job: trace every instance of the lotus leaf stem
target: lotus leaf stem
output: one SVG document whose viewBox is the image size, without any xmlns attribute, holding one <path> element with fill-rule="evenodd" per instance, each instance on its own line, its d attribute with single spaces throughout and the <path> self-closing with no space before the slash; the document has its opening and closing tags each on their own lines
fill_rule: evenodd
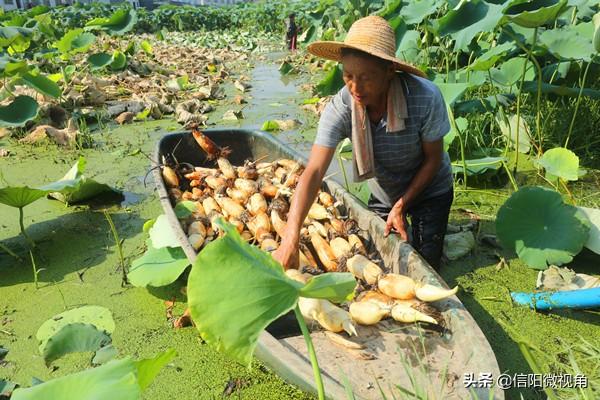
<svg viewBox="0 0 600 400">
<path fill-rule="evenodd" d="M 33 272 L 34 283 L 36 290 L 39 289 L 38 282 L 38 276 L 39 272 L 36 265 L 32 250 L 30 249 L 29 251 Z"/>
<path fill-rule="evenodd" d="M 19 207 L 19 220 L 21 232 L 27 241 L 30 247 L 31 248 L 35 248 L 35 243 L 27 234 L 25 230 L 24 224 L 24 220 L 23 207 Z"/>
<path fill-rule="evenodd" d="M 0 244 L 0 249 L 18 260 L 21 260 L 21 258 L 9 248 L 3 244 L 1 242 Z"/>
<path fill-rule="evenodd" d="M 118 251 L 121 271 L 122 271 L 122 286 L 128 285 L 127 272 L 123 251 L 120 239 L 117 231 L 109 212 L 105 210 L 103 212 L 106 219 L 110 227 Z"/>
<path fill-rule="evenodd" d="M 350 192 L 349 182 L 348 181 L 346 172 L 345 167 L 343 164 L 342 158 L 341 155 L 338 154 L 337 158 L 338 158 L 339 165 L 343 175 L 345 186 L 346 190 Z"/>
<path fill-rule="evenodd" d="M 580 89 L 576 101 L 575 109 L 570 123 L 568 132 L 567 137 L 565 141 L 564 147 L 567 148 L 571 134 L 573 130 L 578 110 L 581 100 L 582 94 L 585 84 L 587 77 L 588 72 L 591 62 L 587 64 L 584 72 L 583 77 L 580 81 Z"/>
<path fill-rule="evenodd" d="M 325 392 L 321 374 L 318 364 L 316 354 L 311 337 L 305 321 L 301 313 L 298 304 L 294 309 L 295 316 L 298 321 L 300 328 L 305 340 L 311 363 L 313 370 L 318 392 L 318 396 L 319 400 L 325 400 Z"/>
</svg>

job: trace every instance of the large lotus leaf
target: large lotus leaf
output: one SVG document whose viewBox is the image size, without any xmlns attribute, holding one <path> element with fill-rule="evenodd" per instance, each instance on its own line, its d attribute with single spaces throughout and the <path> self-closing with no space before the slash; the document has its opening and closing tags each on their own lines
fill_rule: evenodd
<svg viewBox="0 0 600 400">
<path fill-rule="evenodd" d="M 581 36 L 574 29 L 554 29 L 542 32 L 539 37 L 540 42 L 558 59 L 564 59 L 577 60 L 581 59 L 586 61 L 590 60 L 595 51 L 590 38 Z"/>
<path fill-rule="evenodd" d="M 96 53 L 89 56 L 88 57 L 88 61 L 92 67 L 92 69 L 100 69 L 107 66 L 113 61 L 112 56 L 106 53 Z"/>
<path fill-rule="evenodd" d="M 86 177 L 83 174 L 87 162 L 82 155 L 64 177 L 57 181 L 47 185 L 45 185 L 40 188 L 49 191 L 51 197 L 68 204 L 72 204 L 84 201 L 90 199 L 103 193 L 110 192 L 120 193 L 119 191 L 105 184 L 101 184 L 94 180 Z"/>
<path fill-rule="evenodd" d="M 86 23 L 86 27 L 98 27 L 108 32 L 112 35 L 121 35 L 130 31 L 137 21 L 137 14 L 135 10 L 131 9 L 118 9 L 108 18 L 96 18 Z"/>
<path fill-rule="evenodd" d="M 100 365 L 105 363 L 116 358 L 118 354 L 118 350 L 111 344 L 109 344 L 97 350 L 91 362 L 94 365 Z"/>
<path fill-rule="evenodd" d="M 299 296 L 310 298 L 314 298 L 327 299 L 334 302 L 343 302 L 351 299 L 354 289 L 356 286 L 356 281 L 351 273 L 326 273 L 314 277 L 303 287 L 299 291 Z"/>
<path fill-rule="evenodd" d="M 72 323 L 62 327 L 61 329 L 46 341 L 42 354 L 47 365 L 67 354 L 78 352 L 94 352 L 111 343 L 112 339 L 105 331 L 99 330 L 95 325 L 80 323 Z"/>
<path fill-rule="evenodd" d="M 464 93 L 470 86 L 468 83 L 450 83 L 434 82 L 440 90 L 446 104 L 451 105 L 461 98 Z"/>
<path fill-rule="evenodd" d="M 594 30 L 593 41 L 593 45 L 596 51 L 596 52 L 600 52 L 600 12 L 593 16 Z"/>
<path fill-rule="evenodd" d="M 570 87 L 550 84 L 546 83 L 542 83 L 541 92 L 547 94 L 553 94 L 561 96 L 576 97 L 580 94 L 580 88 L 576 87 Z M 585 88 L 581 92 L 582 95 L 595 99 L 600 99 L 600 90 Z M 537 93 L 537 82 L 531 81 L 533 82 L 524 82 L 523 87 L 523 91 L 531 93 Z"/>
<path fill-rule="evenodd" d="M 319 96 L 326 96 L 335 94 L 344 86 L 343 75 L 342 70 L 340 65 L 337 65 L 329 71 L 323 79 L 316 86 L 316 91 Z"/>
<path fill-rule="evenodd" d="M 259 335 L 271 322 L 291 310 L 296 304 L 298 297 L 298 291 L 303 285 L 286 277 L 281 266 L 268 254 L 242 240 L 236 230 L 230 225 L 221 225 L 226 232 L 225 236 L 210 243 L 199 254 L 192 268 L 188 282 L 188 303 L 192 317 L 201 335 L 207 342 L 241 363 L 249 366 Z"/>
<path fill-rule="evenodd" d="M 591 228 L 589 232 L 588 240 L 585 244 L 585 246 L 594 252 L 600 255 L 600 209 L 583 207 L 578 207 L 585 215 L 589 220 L 591 224 Z"/>
<path fill-rule="evenodd" d="M 0 189 L 0 203 L 13 207 L 20 208 L 24 207 L 45 196 L 49 191 L 23 186 L 25 187 L 6 187 Z"/>
<path fill-rule="evenodd" d="M 503 157 L 482 157 L 484 158 L 473 159 L 469 159 L 465 160 L 467 176 L 471 176 L 478 175 L 482 174 L 488 171 L 497 171 L 502 167 L 502 163 L 507 160 Z M 452 170 L 454 174 L 463 174 L 464 166 L 461 160 L 458 160 L 452 163 Z"/>
<path fill-rule="evenodd" d="M 139 287 L 144 287 L 148 286 L 157 287 L 169 285 L 177 279 L 190 264 L 183 251 L 180 247 L 169 247 L 155 248 L 151 246 L 151 241 L 150 241 L 147 251 L 141 257 L 133 261 L 129 270 L 128 278 L 132 285 Z"/>
<path fill-rule="evenodd" d="M 567 4 L 567 0 L 517 0 L 510 2 L 508 7 L 504 11 L 510 20 L 521 26 L 529 28 L 533 28 L 545 25 L 556 20 Z"/>
<path fill-rule="evenodd" d="M 419 52 L 420 33 L 415 30 L 407 30 L 403 35 L 399 43 L 397 37 L 397 45 L 396 56 L 403 60 L 414 60 L 417 56 Z"/>
<path fill-rule="evenodd" d="M 76 29 L 72 29 L 65 33 L 62 38 L 53 44 L 53 47 L 57 48 L 59 52 L 64 54 L 69 53 L 75 53 L 84 52 L 88 50 L 95 40 L 95 36 L 91 33 L 87 32 L 83 32 L 83 29 L 78 28 Z"/>
<path fill-rule="evenodd" d="M 31 400 L 50 399 L 73 400 L 96 400 L 100 399 L 123 400 L 138 400 L 141 396 L 141 389 L 136 377 L 137 370 L 135 362 L 127 358 L 122 360 L 114 360 L 99 367 L 68 375 L 39 384 L 29 388 L 19 388 L 13 392 L 11 400 Z"/>
<path fill-rule="evenodd" d="M 26 61 L 11 57 L 7 55 L 2 55 L 0 58 L 0 70 L 3 76 L 12 76 L 18 73 L 27 71 L 27 63 Z"/>
<path fill-rule="evenodd" d="M 546 177 L 551 180 L 555 180 L 558 177 L 564 180 L 570 181 L 574 181 L 578 180 L 579 174 L 579 159 L 575 153 L 565 148 L 554 148 L 544 152 L 542 157 L 538 160 L 538 164 L 544 168 L 546 172 Z"/>
<path fill-rule="evenodd" d="M 38 113 L 38 104 L 31 96 L 21 95 L 14 99 L 11 103 L 6 106 L 0 106 L 0 127 L 17 127 L 24 126 L 29 121 L 35 118 Z"/>
<path fill-rule="evenodd" d="M 177 354 L 174 349 L 168 349 L 168 350 L 160 354 L 153 358 L 140 360 L 135 362 L 137 370 L 138 383 L 141 389 L 144 390 L 151 384 L 162 368 L 174 358 Z"/>
<path fill-rule="evenodd" d="M 521 187 L 501 207 L 496 218 L 496 232 L 501 242 L 506 248 L 514 250 L 521 259 L 529 266 L 536 269 L 545 269 L 550 265 L 560 265 L 570 262 L 575 254 L 580 252 L 588 238 L 590 223 L 583 213 L 575 207 L 564 203 L 560 194 L 556 191 L 541 187 Z"/>
<path fill-rule="evenodd" d="M 530 133 L 529 127 L 526 121 L 522 116 L 518 118 L 517 115 L 511 115 L 508 119 L 508 124 L 504 119 L 499 116 L 496 119 L 502 133 L 510 142 L 514 149 L 516 146 L 519 153 L 528 154 L 531 148 Z M 518 135 L 518 148 L 517 145 L 517 133 Z"/>
<path fill-rule="evenodd" d="M 512 94 L 498 94 L 496 95 L 491 95 L 483 98 L 459 101 L 454 104 L 453 108 L 456 115 L 464 115 L 482 113 L 491 112 L 495 112 L 499 106 L 507 107 L 516 101 L 516 96 Z"/>
<path fill-rule="evenodd" d="M 408 2 L 408 4 L 401 8 L 400 13 L 406 24 L 413 25 L 419 24 L 428 16 L 436 12 L 439 7 L 444 3 L 439 0 L 415 0 Z"/>
<path fill-rule="evenodd" d="M 491 68 L 502 58 L 509 52 L 514 48 L 514 44 L 510 42 L 506 42 L 492 48 L 488 50 L 471 64 L 470 69 L 480 71 L 487 71 Z"/>
<path fill-rule="evenodd" d="M 3 48 L 11 46 L 18 40 L 23 40 L 28 41 L 31 36 L 33 32 L 31 29 L 20 27 L 12 27 L 6 26 L 4 27 L 0 27 L 0 48 Z"/>
<path fill-rule="evenodd" d="M 158 217 L 149 232 L 150 238 L 155 249 L 159 249 L 165 247 L 171 247 L 176 248 L 181 246 L 177 239 L 176 234 L 168 220 L 167 216 L 163 214 Z"/>
<path fill-rule="evenodd" d="M 533 64 L 523 57 L 516 57 L 510 59 L 505 62 L 498 68 L 492 68 L 490 72 L 493 84 L 506 87 L 510 87 L 520 81 L 523 74 L 524 63 L 527 63 L 525 75 L 525 80 L 530 81 L 535 78 L 535 70 Z"/>
<path fill-rule="evenodd" d="M 450 35 L 455 41 L 454 51 L 465 50 L 475 36 L 479 35 L 482 32 L 492 32 L 496 27 L 503 17 L 502 10 L 503 6 L 486 2 L 482 0 L 461 1 L 458 6 L 452 9 L 445 15 L 441 18 L 437 20 L 437 32 L 442 36 Z"/>
<path fill-rule="evenodd" d="M 57 83 L 53 81 L 42 75 L 34 75 L 30 73 L 25 73 L 20 76 L 24 84 L 47 96 L 54 98 L 59 98 L 61 94 L 61 90 Z"/>
<path fill-rule="evenodd" d="M 447 110 L 451 123 L 451 128 L 450 132 L 443 137 L 443 147 L 446 153 L 457 136 L 466 130 L 468 126 L 468 119 L 461 117 L 455 118 L 451 107 L 447 104 Z"/>
<path fill-rule="evenodd" d="M 66 311 L 55 316 L 46 321 L 41 325 L 36 334 L 36 338 L 40 343 L 40 352 L 43 352 L 47 341 L 66 325 L 74 323 L 81 323 L 93 325 L 100 330 L 105 331 L 110 334 L 114 331 L 115 327 L 111 312 L 107 308 L 99 306 L 84 306 L 72 310 Z"/>
<path fill-rule="evenodd" d="M 542 78 L 544 82 L 555 81 L 559 79 L 565 79 L 569 72 L 572 62 L 570 61 L 562 61 L 564 62 L 553 63 L 546 66 L 542 68 Z"/>
</svg>

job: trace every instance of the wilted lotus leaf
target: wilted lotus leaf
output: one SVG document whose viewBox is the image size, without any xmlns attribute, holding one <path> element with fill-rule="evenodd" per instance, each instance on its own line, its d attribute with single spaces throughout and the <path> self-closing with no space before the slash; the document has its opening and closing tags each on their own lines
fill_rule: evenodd
<svg viewBox="0 0 600 400">
<path fill-rule="evenodd" d="M 498 213 L 496 223 L 496 232 L 503 246 L 516 252 L 520 259 L 533 269 L 546 269 L 550 264 L 561 265 L 570 262 L 575 254 L 580 252 L 589 237 L 590 223 L 583 213 L 575 207 L 564 203 L 561 196 L 558 192 L 541 187 L 522 187 L 516 192 L 503 204 Z"/>
</svg>

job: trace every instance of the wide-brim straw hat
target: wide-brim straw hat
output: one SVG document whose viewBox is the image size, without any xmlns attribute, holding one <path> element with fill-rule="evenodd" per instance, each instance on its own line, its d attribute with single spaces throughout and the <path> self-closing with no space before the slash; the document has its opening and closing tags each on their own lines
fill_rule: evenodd
<svg viewBox="0 0 600 400">
<path fill-rule="evenodd" d="M 349 30 L 343 42 L 331 41 L 317 41 L 310 44 L 307 49 L 312 54 L 323 58 L 340 62 L 343 48 L 355 49 L 393 63 L 396 69 L 401 71 L 405 71 L 418 76 L 425 77 L 424 73 L 416 67 L 405 62 L 395 57 L 396 47 L 395 33 L 391 26 L 384 18 L 377 16 L 368 16 L 355 21 Z"/>
</svg>

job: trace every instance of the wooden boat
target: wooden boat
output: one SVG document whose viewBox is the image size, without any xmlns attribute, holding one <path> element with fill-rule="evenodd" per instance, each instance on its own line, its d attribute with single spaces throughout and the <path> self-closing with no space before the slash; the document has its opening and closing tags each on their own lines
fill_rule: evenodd
<svg viewBox="0 0 600 400">
<path fill-rule="evenodd" d="M 503 391 L 475 384 L 466 389 L 465 376 L 477 379 L 481 373 L 499 377 L 499 370 L 494 353 L 478 325 L 456 296 L 435 303 L 443 329 L 435 329 L 415 324 L 401 324 L 394 321 L 383 321 L 373 327 L 358 326 L 359 337 L 352 340 L 365 347 L 360 350 L 352 350 L 333 342 L 324 332 L 314 326 L 311 335 L 316 349 L 328 399 L 348 399 L 346 388 L 350 386 L 356 399 L 403 398 L 408 392 L 424 393 L 427 399 L 504 399 Z M 343 204 L 344 211 L 357 222 L 364 235 L 378 252 L 383 264 L 389 271 L 407 275 L 416 280 L 447 287 L 443 280 L 414 250 L 411 246 L 394 235 L 384 237 L 384 221 L 363 206 L 361 202 L 330 178 L 324 182 L 324 188 Z M 316 393 L 313 374 L 303 338 L 292 314 L 281 318 L 270 326 L 261 336 L 255 353 L 256 357 L 287 381 L 303 390 Z M 242 165 L 244 160 L 263 158 L 268 162 L 283 157 L 305 162 L 303 157 L 264 131 L 234 130 L 207 130 L 203 132 L 220 146 L 228 146 L 232 151 L 229 160 L 235 165 Z M 207 165 L 207 160 L 189 132 L 164 135 L 157 147 L 154 160 L 162 160 L 164 155 L 172 157 L 179 163 L 185 162 L 197 166 Z M 160 172 L 157 168 L 154 174 L 160 200 L 183 249 L 192 263 L 198 255 L 190 245 L 176 217 Z"/>
</svg>

